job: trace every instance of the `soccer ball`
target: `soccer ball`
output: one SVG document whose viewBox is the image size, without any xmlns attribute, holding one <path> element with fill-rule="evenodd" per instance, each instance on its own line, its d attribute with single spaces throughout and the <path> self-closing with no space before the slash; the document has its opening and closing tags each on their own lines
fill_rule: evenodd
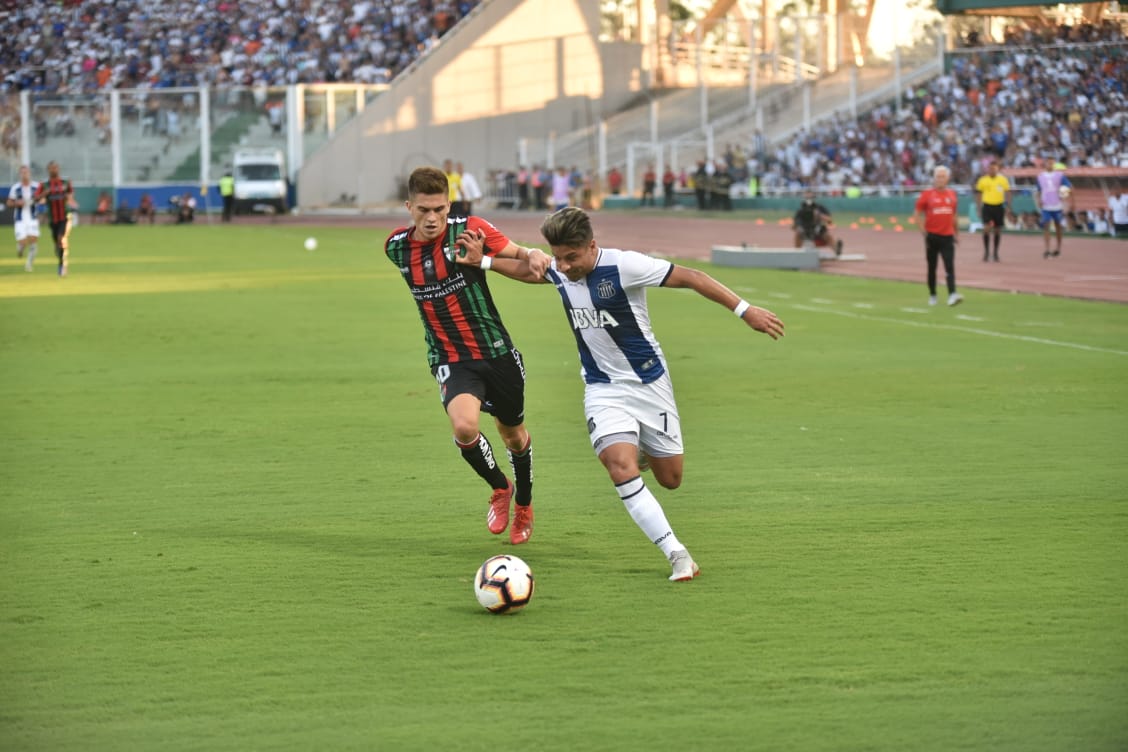
<svg viewBox="0 0 1128 752">
<path fill-rule="evenodd" d="M 317 247 L 317 242 L 316 238 L 312 237 L 308 237 L 304 242 L 304 246 L 307 251 L 314 251 Z"/>
<path fill-rule="evenodd" d="M 530 602 L 534 591 L 534 577 L 528 565 L 520 558 L 510 555 L 497 555 L 486 560 L 477 571 L 474 582 L 475 594 L 480 604 L 493 614 L 517 613 Z"/>
<path fill-rule="evenodd" d="M 1063 186 L 1059 188 L 1059 196 L 1062 198 L 1066 198 L 1070 196 L 1072 192 L 1070 186 Z"/>
</svg>

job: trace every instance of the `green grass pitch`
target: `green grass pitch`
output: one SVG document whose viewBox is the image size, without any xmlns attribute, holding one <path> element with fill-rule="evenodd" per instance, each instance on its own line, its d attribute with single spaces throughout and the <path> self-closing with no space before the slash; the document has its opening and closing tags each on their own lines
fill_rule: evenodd
<svg viewBox="0 0 1128 752">
<path fill-rule="evenodd" d="M 532 543 L 516 549 L 485 531 L 486 490 L 455 451 L 425 361 L 421 327 L 413 304 L 373 229 L 203 225 L 76 228 L 70 277 L 56 278 L 47 241 L 36 272 L 26 275 L 11 246 L 0 261 L 0 449 L 0 748 L 7 750 L 920 750 L 1122 750 L 1128 747 L 1128 418 L 1128 306 L 969 290 L 961 308 L 924 308 L 924 286 L 762 270 L 709 269 L 726 284 L 785 319 L 788 337 L 775 343 L 691 292 L 651 290 L 653 323 L 671 364 L 687 443 L 686 482 L 675 492 L 652 486 L 704 573 L 689 585 L 667 583 L 668 564 L 629 519 L 586 440 L 576 351 L 554 290 L 495 278 L 491 286 L 528 368 L 528 422 L 535 445 L 537 525 Z M 537 575 L 537 596 L 519 616 L 489 616 L 474 600 L 471 577 L 482 560 L 503 551 L 519 554 Z"/>
</svg>

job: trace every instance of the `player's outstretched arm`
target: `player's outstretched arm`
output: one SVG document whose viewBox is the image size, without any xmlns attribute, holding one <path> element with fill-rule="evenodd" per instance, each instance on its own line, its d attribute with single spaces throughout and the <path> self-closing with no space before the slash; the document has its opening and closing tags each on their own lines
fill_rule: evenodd
<svg viewBox="0 0 1128 752">
<path fill-rule="evenodd" d="M 456 263 L 493 270 L 503 275 L 519 281 L 533 284 L 546 282 L 545 273 L 550 263 L 550 259 L 544 252 L 537 249 L 527 249 L 512 243 L 493 256 L 487 256 L 484 252 L 485 232 L 478 230 L 465 230 L 456 239 L 456 243 L 465 251 L 455 257 Z"/>
<path fill-rule="evenodd" d="M 766 309 L 751 305 L 742 299 L 734 292 L 706 273 L 686 267 L 674 265 L 671 273 L 664 283 L 664 287 L 692 289 L 700 295 L 721 305 L 732 311 L 754 330 L 767 334 L 774 339 L 778 339 L 784 335 L 784 324 L 776 314 Z"/>
</svg>

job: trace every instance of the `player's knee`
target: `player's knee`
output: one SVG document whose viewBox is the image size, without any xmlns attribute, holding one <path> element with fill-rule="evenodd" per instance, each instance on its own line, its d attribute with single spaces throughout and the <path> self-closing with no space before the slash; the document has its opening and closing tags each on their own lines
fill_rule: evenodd
<svg viewBox="0 0 1128 752">
<path fill-rule="evenodd" d="M 662 470 L 655 468 L 654 477 L 662 487 L 672 490 L 680 487 L 682 480 L 682 474 L 680 469 L 676 470 Z"/>
<path fill-rule="evenodd" d="M 451 423 L 453 435 L 460 443 L 465 444 L 469 443 L 475 440 L 479 434 L 479 429 L 478 422 L 464 417 L 457 418 L 452 416 Z"/>
</svg>

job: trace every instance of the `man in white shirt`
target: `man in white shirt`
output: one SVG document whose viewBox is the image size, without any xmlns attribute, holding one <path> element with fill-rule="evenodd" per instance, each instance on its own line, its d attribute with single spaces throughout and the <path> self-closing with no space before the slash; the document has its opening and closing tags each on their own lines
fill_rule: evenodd
<svg viewBox="0 0 1128 752">
<path fill-rule="evenodd" d="M 456 164 L 456 170 L 460 176 L 460 185 L 461 203 L 465 210 L 467 216 L 473 214 L 472 204 L 482 198 L 483 194 L 477 181 L 473 174 L 465 170 L 462 163 L 460 162 Z"/>
<path fill-rule="evenodd" d="M 671 490 L 681 485 L 684 454 L 679 416 L 665 357 L 651 329 L 646 296 L 647 287 L 688 288 L 730 310 L 745 324 L 776 339 L 784 335 L 784 325 L 773 312 L 752 305 L 706 273 L 634 252 L 597 246 L 589 217 L 581 208 L 567 207 L 546 218 L 540 230 L 552 249 L 553 261 L 542 277 L 528 258 L 521 260 L 483 257 L 480 236 L 463 232 L 458 241 L 468 251 L 458 262 L 490 268 L 525 283 L 553 283 L 563 301 L 566 315 L 577 342 L 585 387 L 584 406 L 590 440 L 633 521 L 669 560 L 672 567 L 671 581 L 689 581 L 699 574 L 699 567 L 674 533 L 659 502 L 645 484 L 640 473 L 649 467 L 660 485 Z"/>
<path fill-rule="evenodd" d="M 1108 200 L 1108 205 L 1112 213 L 1111 220 L 1111 234 L 1115 237 L 1128 237 L 1128 190 L 1121 186 L 1118 192 L 1110 196 Z"/>
<path fill-rule="evenodd" d="M 6 203 L 13 211 L 13 221 L 18 257 L 23 257 L 26 251 L 25 271 L 32 272 L 39 235 L 39 223 L 36 197 L 39 187 L 39 183 L 30 179 L 30 169 L 28 165 L 21 165 L 19 169 L 19 181 L 11 186 Z"/>
</svg>

